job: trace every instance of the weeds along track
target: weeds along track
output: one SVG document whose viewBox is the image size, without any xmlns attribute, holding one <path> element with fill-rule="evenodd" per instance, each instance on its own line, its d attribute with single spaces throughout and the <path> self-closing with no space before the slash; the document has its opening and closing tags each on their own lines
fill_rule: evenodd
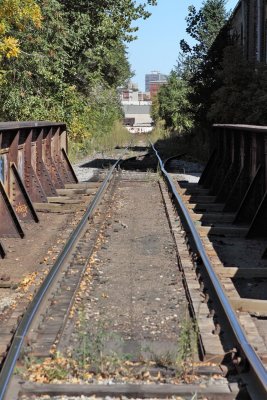
<svg viewBox="0 0 267 400">
<path fill-rule="evenodd" d="M 227 275 L 227 269 L 216 252 L 209 235 L 215 235 L 218 242 L 220 236 L 228 238 L 242 235 L 242 228 L 221 225 L 217 226 L 215 217 L 210 227 L 203 227 L 200 222 L 203 216 L 194 211 L 188 193 L 189 183 L 183 190 L 183 181 L 181 184 L 168 173 L 159 155 L 154 147 L 160 164 L 162 173 L 166 181 L 172 197 L 173 204 L 179 216 L 176 220 L 177 227 L 173 231 L 179 249 L 180 259 L 180 265 L 183 272 L 184 279 L 194 316 L 197 322 L 200 336 L 200 343 L 204 358 L 217 360 L 231 368 L 231 364 L 235 366 L 247 387 L 251 397 L 257 399 L 265 399 L 267 392 L 266 347 L 264 336 L 260 334 L 248 308 L 242 309 L 242 300 L 233 282 Z M 191 251 L 192 263 L 188 265 L 188 259 L 183 254 L 183 249 Z M 197 196 L 193 188 L 192 203 Z M 199 302 L 199 294 L 202 290 L 202 300 Z M 170 210 L 174 207 L 169 203 Z M 242 269 L 239 275 L 242 276 Z"/>
</svg>

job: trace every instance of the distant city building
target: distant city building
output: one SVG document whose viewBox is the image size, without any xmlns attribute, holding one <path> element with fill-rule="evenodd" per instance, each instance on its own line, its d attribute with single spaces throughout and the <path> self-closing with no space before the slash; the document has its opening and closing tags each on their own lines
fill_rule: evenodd
<svg viewBox="0 0 267 400">
<path fill-rule="evenodd" d="M 158 71 L 153 71 L 149 74 L 146 74 L 145 77 L 145 91 L 148 92 L 150 91 L 150 83 L 153 82 L 162 82 L 166 83 L 168 78 L 167 75 L 162 74 Z"/>
<path fill-rule="evenodd" d="M 122 87 L 118 89 L 121 103 L 124 113 L 124 125 L 130 132 L 135 133 L 141 133 L 150 132 L 152 129 L 152 120 L 150 115 L 151 109 L 151 101 L 150 92 L 143 92 L 139 91 L 137 86 L 129 81 L 127 87 Z"/>
<path fill-rule="evenodd" d="M 151 101 L 150 92 L 140 92 L 137 85 L 130 82 L 129 82 L 127 86 L 128 87 L 121 87 L 118 89 L 121 102 L 131 102 L 129 103 L 136 102 L 147 102 Z"/>
</svg>

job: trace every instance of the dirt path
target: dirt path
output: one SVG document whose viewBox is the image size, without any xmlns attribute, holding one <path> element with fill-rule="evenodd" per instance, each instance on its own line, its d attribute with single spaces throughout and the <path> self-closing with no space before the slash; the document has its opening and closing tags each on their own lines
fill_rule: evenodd
<svg viewBox="0 0 267 400">
<path fill-rule="evenodd" d="M 104 342 L 106 350 L 138 357 L 176 357 L 178 347 L 177 343 L 180 327 L 184 323 L 187 312 L 187 305 L 180 275 L 178 268 L 174 243 L 170 231 L 157 179 L 155 174 L 139 174 L 140 178 L 136 180 L 137 174 L 123 173 L 124 178 L 117 186 L 114 198 L 114 205 L 109 216 L 109 220 L 106 228 L 103 233 L 105 241 L 95 256 L 95 261 L 91 267 L 92 280 L 90 285 L 83 294 L 83 318 L 86 322 L 88 334 L 96 341 Z M 77 331 L 74 340 L 79 341 Z"/>
</svg>

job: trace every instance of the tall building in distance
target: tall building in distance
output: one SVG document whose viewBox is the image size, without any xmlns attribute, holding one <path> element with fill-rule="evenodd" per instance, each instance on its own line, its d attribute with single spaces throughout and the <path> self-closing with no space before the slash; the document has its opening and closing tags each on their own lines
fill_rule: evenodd
<svg viewBox="0 0 267 400">
<path fill-rule="evenodd" d="M 146 74 L 145 77 L 145 91 L 150 93 L 151 87 L 152 82 L 154 85 L 154 87 L 156 83 L 158 87 L 159 86 L 166 83 L 167 81 L 167 75 L 162 74 L 158 71 L 153 71 L 149 74 Z"/>
</svg>

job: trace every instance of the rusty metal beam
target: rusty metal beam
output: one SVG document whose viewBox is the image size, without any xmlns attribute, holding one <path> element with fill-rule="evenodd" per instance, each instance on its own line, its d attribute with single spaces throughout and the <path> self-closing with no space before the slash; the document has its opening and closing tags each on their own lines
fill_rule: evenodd
<svg viewBox="0 0 267 400">
<path fill-rule="evenodd" d="M 1 180 L 0 181 L 0 214 L 1 218 L 0 229 L 0 237 L 19 237 L 24 238 L 24 233 L 22 229 L 21 225 L 16 214 L 14 210 L 7 194 Z"/>
<path fill-rule="evenodd" d="M 248 238 L 267 237 L 267 192 L 266 192 L 257 211 L 256 212 L 248 231 L 247 235 L 247 239 Z"/>
<path fill-rule="evenodd" d="M 26 221 L 30 221 L 39 222 L 39 219 L 33 205 L 24 185 L 16 166 L 13 162 L 10 168 L 12 173 L 11 176 L 11 201 L 17 215 L 20 220 Z"/>
<path fill-rule="evenodd" d="M 70 162 L 67 154 L 64 148 L 61 149 L 62 153 L 62 156 L 63 160 L 66 170 L 67 171 L 70 178 L 71 182 L 67 182 L 70 183 L 78 183 L 78 180 L 76 175 Z"/>
<path fill-rule="evenodd" d="M 254 177 L 251 182 L 247 191 L 241 203 L 234 220 L 234 223 L 251 223 L 252 220 L 254 215 L 257 210 L 257 206 L 255 206 L 256 198 L 258 198 L 258 188 L 263 178 L 263 169 L 261 165 L 259 165 L 259 166 Z M 259 205 L 260 200 L 256 201 Z"/>
<path fill-rule="evenodd" d="M 53 158 L 52 157 L 52 140 L 53 128 L 51 127 L 48 132 L 43 131 L 43 138 L 45 142 L 44 147 L 44 162 L 48 171 L 54 186 L 56 189 L 63 188 L 64 188 L 64 184 L 63 180 L 60 175 L 59 171 Z"/>
</svg>

